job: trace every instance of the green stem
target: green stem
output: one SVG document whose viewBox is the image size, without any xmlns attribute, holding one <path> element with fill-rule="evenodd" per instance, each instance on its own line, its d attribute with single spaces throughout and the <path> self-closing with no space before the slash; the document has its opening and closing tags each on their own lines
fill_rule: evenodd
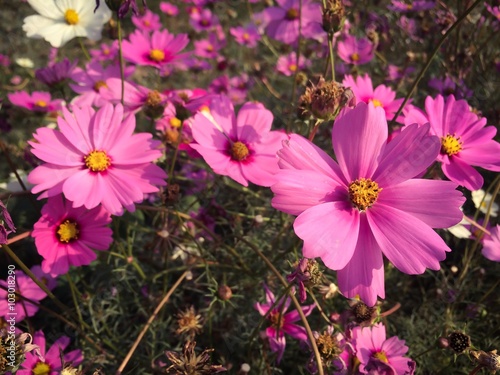
<svg viewBox="0 0 500 375">
<path fill-rule="evenodd" d="M 83 38 L 79 37 L 78 40 L 81 48 L 87 60 L 91 60 L 91 58 L 84 44 L 83 43 Z"/>
<path fill-rule="evenodd" d="M 77 312 L 80 324 L 83 330 L 84 324 L 84 323 L 80 308 L 77 297 L 77 291 L 69 273 L 66 276 L 71 292 L 74 305 Z"/>
<path fill-rule="evenodd" d="M 416 88 L 430 66 L 434 58 L 437 54 L 439 50 L 444 42 L 448 37 L 455 29 L 472 11 L 480 3 L 484 0 L 476 0 L 472 6 L 465 11 L 457 20 L 446 32 L 442 37 L 432 52 L 424 67 L 423 68 L 412 85 L 402 104 L 401 105 L 390 122 L 392 125 L 401 113 L 403 109 L 411 97 Z"/>
<path fill-rule="evenodd" d="M 124 73 L 124 64 L 122 46 L 122 29 L 121 20 L 118 16 L 117 24 L 118 30 L 118 34 L 119 56 L 120 73 L 121 81 L 121 104 L 124 105 L 124 84 L 125 80 Z"/>
</svg>

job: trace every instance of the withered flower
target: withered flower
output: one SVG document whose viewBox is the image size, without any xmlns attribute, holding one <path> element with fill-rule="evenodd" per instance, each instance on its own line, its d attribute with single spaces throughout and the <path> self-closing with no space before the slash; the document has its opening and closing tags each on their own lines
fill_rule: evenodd
<svg viewBox="0 0 500 375">
<path fill-rule="evenodd" d="M 184 345 L 182 352 L 182 354 L 174 351 L 166 351 L 166 355 L 172 364 L 166 370 L 167 374 L 184 375 L 208 375 L 226 371 L 226 368 L 220 365 L 211 365 L 210 354 L 215 349 L 205 349 L 200 355 L 196 355 L 195 350 L 196 342 L 192 341 L 187 341 Z"/>
<path fill-rule="evenodd" d="M 184 311 L 177 314 L 177 319 L 178 328 L 175 333 L 179 335 L 186 334 L 189 338 L 193 339 L 196 335 L 200 333 L 203 327 L 201 315 L 197 314 L 193 306 L 191 306 Z"/>
</svg>

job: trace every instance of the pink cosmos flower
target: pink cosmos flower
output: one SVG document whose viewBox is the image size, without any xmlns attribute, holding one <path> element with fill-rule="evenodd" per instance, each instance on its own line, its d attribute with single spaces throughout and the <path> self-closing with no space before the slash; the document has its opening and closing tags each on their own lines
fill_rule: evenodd
<svg viewBox="0 0 500 375">
<path fill-rule="evenodd" d="M 36 331 L 33 340 L 33 344 L 38 345 L 40 351 L 41 357 L 32 352 L 25 353 L 25 360 L 16 374 L 21 375 L 43 374 L 44 375 L 60 375 L 63 368 L 63 364 L 61 361 L 62 358 L 65 364 L 70 364 L 76 367 L 83 361 L 82 351 L 78 349 L 65 354 L 63 353 L 70 343 L 70 339 L 65 336 L 58 338 L 46 352 L 46 341 L 43 331 Z"/>
<path fill-rule="evenodd" d="M 50 93 L 46 92 L 34 91 L 31 95 L 25 91 L 17 91 L 19 92 L 10 93 L 7 95 L 12 104 L 22 107 L 34 112 L 42 113 L 46 113 L 55 111 L 59 111 L 62 107 L 63 100 L 59 99 L 53 100 L 52 101 Z"/>
<path fill-rule="evenodd" d="M 300 55 L 298 61 L 297 65 L 297 55 L 295 51 L 294 51 L 289 54 L 279 57 L 276 66 L 276 70 L 286 76 L 290 76 L 295 74 L 299 69 L 299 71 L 307 68 L 311 66 L 311 61 L 305 58 L 304 56 Z"/>
<path fill-rule="evenodd" d="M 306 38 L 318 38 L 327 35 L 322 28 L 322 13 L 320 4 L 309 0 L 277 0 L 278 6 L 266 8 L 263 12 L 267 21 L 266 33 L 272 38 L 287 44 L 293 44 L 299 39 L 299 29 L 302 36 Z"/>
<path fill-rule="evenodd" d="M 500 144 L 493 139 L 497 131 L 494 126 L 486 126 L 487 118 L 480 118 L 470 110 L 468 103 L 464 100 L 456 100 L 452 94 L 445 99 L 439 94 L 435 99 L 429 96 L 425 99 L 425 112 L 411 106 L 405 114 L 405 124 L 419 123 L 418 124 L 430 123 L 432 133 L 439 137 L 441 141 L 441 149 L 437 159 L 441 164 L 442 171 L 449 179 L 471 190 L 477 190 L 482 187 L 484 180 L 480 173 L 472 167 L 477 166 L 489 170 L 500 171 Z"/>
<path fill-rule="evenodd" d="M 39 308 L 39 307 L 27 301 L 20 299 L 13 305 L 14 310 L 9 309 L 12 305 L 7 304 L 7 289 L 12 286 L 4 280 L 0 280 L 0 285 L 6 289 L 0 288 L 0 301 L 3 301 L 0 305 L 0 316 L 7 318 L 14 316 L 17 322 L 23 321 L 26 316 L 30 317 L 35 315 Z M 22 296 L 35 302 L 39 302 L 47 296 L 45 292 L 28 276 L 22 271 L 18 270 L 16 271 L 15 288 L 16 292 Z M 31 270 L 40 280 L 43 275 L 39 266 L 35 266 Z M 52 288 L 54 286 L 50 277 L 46 280 L 50 280 Z"/>
<path fill-rule="evenodd" d="M 249 181 L 259 186 L 269 186 L 275 182 L 274 174 L 279 170 L 276 157 L 276 152 L 280 147 L 281 142 L 286 136 L 283 132 L 271 131 L 271 127 L 273 119 L 272 113 L 260 103 L 254 102 L 245 103 L 240 110 L 236 119 L 233 106 L 228 96 L 220 95 L 212 100 L 209 105 L 209 112 L 205 111 L 196 114 L 192 122 L 192 134 L 195 141 L 191 146 L 202 155 L 205 160 L 216 173 L 227 176 L 247 187 Z"/>
<path fill-rule="evenodd" d="M 269 314 L 268 312 L 275 303 L 276 299 L 273 293 L 264 284 L 264 288 L 266 295 L 266 303 L 262 304 L 257 301 L 254 306 L 263 317 L 265 314 L 272 325 L 265 330 L 265 334 L 269 341 L 271 351 L 277 353 L 277 362 L 280 362 L 286 346 L 285 333 L 298 340 L 307 342 L 307 335 L 304 327 L 293 324 L 301 318 L 296 310 L 286 313 L 290 305 L 291 301 L 289 297 L 275 305 Z M 305 316 L 309 316 L 316 304 L 306 306 L 302 306 L 301 308 Z"/>
<path fill-rule="evenodd" d="M 90 210 L 100 204 L 111 214 L 122 215 L 125 208 L 130 211 L 135 211 L 134 203 L 144 200 L 144 194 L 158 191 L 157 186 L 165 186 L 166 173 L 152 162 L 163 154 L 159 149 L 160 142 L 152 140 L 151 134 L 145 133 L 133 134 L 135 127 L 135 117 L 131 114 L 123 119 L 123 108 L 120 104 L 115 107 L 107 103 L 96 113 L 91 107 L 83 108 L 74 107 L 73 114 L 63 108 L 63 116 L 57 119 L 59 130 L 40 127 L 34 135 L 36 142 L 30 142 L 33 154 L 46 163 L 33 170 L 28 177 L 28 181 L 35 185 L 32 190 L 34 194 L 43 192 L 38 199 L 50 197 L 63 193 L 68 200 L 72 201 L 75 208 L 84 206 Z"/>
<path fill-rule="evenodd" d="M 90 52 L 91 55 L 93 60 L 102 61 L 100 62 L 105 61 L 114 60 L 118 55 L 118 41 L 116 40 L 109 44 L 101 44 L 99 49 L 91 49 Z"/>
<path fill-rule="evenodd" d="M 500 21 L 500 6 L 492 6 L 486 2 L 484 4 L 486 8 L 497 20 L 498 21 Z"/>
<path fill-rule="evenodd" d="M 159 6 L 160 10 L 164 13 L 169 16 L 174 16 L 178 15 L 179 11 L 178 7 L 176 5 L 166 2 L 161 1 Z"/>
<path fill-rule="evenodd" d="M 72 104 L 80 107 L 91 106 L 101 107 L 109 101 L 103 97 L 102 92 L 109 90 L 105 81 L 109 78 L 120 78 L 120 67 L 116 64 L 112 64 L 104 67 L 97 61 L 88 63 L 85 69 L 77 68 L 71 76 L 72 80 L 76 82 L 76 84 L 70 83 L 69 85 L 73 91 L 79 94 L 78 96 L 73 99 Z M 134 72 L 135 68 L 131 66 L 125 68 L 124 74 L 127 78 Z M 121 96 L 121 86 L 120 88 L 120 98 Z"/>
<path fill-rule="evenodd" d="M 155 90 L 125 81 L 124 84 L 124 110 L 125 114 L 138 112 L 139 110 L 143 109 L 148 117 L 161 117 L 164 112 L 170 113 L 172 109 L 168 108 L 171 105 L 165 95 Z M 117 78 L 108 78 L 105 83 L 108 89 L 100 91 L 102 98 L 114 104 L 119 104 L 121 101 L 121 79 Z M 150 116 L 154 114 L 150 112 L 160 112 L 155 116 Z"/>
<path fill-rule="evenodd" d="M 210 30 L 219 24 L 219 20 L 217 16 L 213 14 L 208 8 L 201 9 L 195 6 L 190 13 L 190 18 L 189 23 L 197 33 L 198 32 L 206 31 Z"/>
<path fill-rule="evenodd" d="M 234 37 L 236 42 L 241 45 L 251 48 L 257 47 L 258 42 L 261 38 L 257 28 L 254 24 L 249 24 L 243 27 L 241 26 L 230 28 L 230 34 Z"/>
<path fill-rule="evenodd" d="M 373 59 L 375 50 L 374 46 L 368 39 L 364 38 L 357 39 L 354 35 L 347 35 L 344 40 L 339 41 L 337 51 L 339 56 L 344 62 L 349 63 L 355 65 L 360 65 L 365 64 L 369 62 Z"/>
<path fill-rule="evenodd" d="M 219 50 L 223 48 L 226 44 L 225 40 L 219 40 L 216 33 L 210 33 L 207 39 L 204 39 L 194 42 L 195 50 L 195 55 L 199 57 L 209 58 L 210 59 L 216 59 L 219 55 Z"/>
<path fill-rule="evenodd" d="M 500 262 L 500 225 L 497 225 L 490 230 L 490 235 L 485 234 L 482 240 L 483 245 L 482 254 L 488 259 L 496 262 Z"/>
<path fill-rule="evenodd" d="M 363 374 L 381 374 L 410 375 L 414 374 L 415 364 L 410 358 L 404 357 L 408 350 L 404 340 L 401 340 L 394 336 L 386 339 L 386 331 L 385 327 L 382 323 L 378 323 L 371 327 L 356 327 L 352 330 L 353 340 L 357 358 L 360 363 L 359 368 L 359 372 Z"/>
<path fill-rule="evenodd" d="M 180 53 L 187 45 L 189 41 L 187 34 L 180 34 L 175 36 L 166 30 L 158 31 L 154 31 L 151 35 L 137 30 L 129 36 L 129 40 L 124 40 L 122 45 L 124 57 L 133 63 L 140 65 L 149 65 L 161 69 L 169 65 L 174 64 L 187 57 L 187 53 Z"/>
<path fill-rule="evenodd" d="M 132 21 L 136 27 L 138 29 L 145 32 L 154 31 L 159 30 L 162 26 L 159 15 L 155 13 L 148 9 L 146 9 L 144 14 L 140 16 L 134 15 L 132 17 Z"/>
<path fill-rule="evenodd" d="M 452 182 L 417 179 L 412 178 L 424 171 L 435 159 L 440 147 L 439 138 L 428 135 L 429 126 L 420 127 L 416 124 L 409 126 L 388 143 L 388 125 L 382 108 L 361 102 L 353 110 L 346 110 L 338 117 L 333 126 L 332 139 L 337 162 L 308 140 L 298 135 L 293 134 L 283 142 L 283 148 L 278 152 L 280 172 L 274 177 L 279 181 L 271 187 L 275 195 L 272 201 L 274 207 L 289 214 L 298 215 L 294 223 L 295 233 L 304 240 L 303 253 L 306 258 L 321 257 L 326 266 L 338 272 L 339 289 L 350 299 L 358 295 L 367 305 L 374 306 L 378 295 L 385 298 L 383 254 L 401 271 L 410 274 L 422 274 L 427 267 L 436 270 L 440 268 L 439 263 L 450 249 L 433 228 L 446 228 L 459 222 L 463 216 L 460 206 L 466 200 Z"/>
<path fill-rule="evenodd" d="M 87 265 L 97 258 L 94 250 L 107 250 L 112 241 L 112 230 L 106 226 L 111 222 L 111 215 L 101 206 L 88 210 L 83 207 L 73 208 L 71 201 L 64 201 L 61 194 L 49 199 L 42 209 L 42 215 L 35 225 L 32 233 L 38 252 L 44 259 L 42 263 L 42 270 L 54 277 L 68 272 L 70 266 L 76 266 Z"/>
<path fill-rule="evenodd" d="M 354 94 L 358 102 L 361 101 L 367 103 L 371 102 L 375 107 L 379 106 L 383 108 L 386 116 L 386 119 L 390 121 L 394 116 L 394 115 L 399 108 L 404 99 L 395 99 L 396 93 L 390 88 L 384 85 L 379 85 L 374 89 L 371 79 L 367 73 L 363 76 L 359 76 L 356 78 L 350 75 L 346 75 L 342 83 L 346 87 L 350 87 Z"/>
</svg>

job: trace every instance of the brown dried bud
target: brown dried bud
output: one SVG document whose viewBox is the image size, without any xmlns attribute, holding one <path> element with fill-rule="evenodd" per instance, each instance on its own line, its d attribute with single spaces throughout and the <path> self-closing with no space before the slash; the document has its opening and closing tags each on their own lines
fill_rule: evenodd
<svg viewBox="0 0 500 375">
<path fill-rule="evenodd" d="M 343 26 L 345 19 L 345 8 L 341 0 L 327 0 L 326 5 L 323 10 L 322 19 L 322 24 L 323 30 L 329 34 L 333 34 L 341 30 Z"/>
<path fill-rule="evenodd" d="M 477 351 L 471 350 L 470 353 L 477 363 L 484 368 L 494 373 L 495 372 L 500 370 L 500 357 L 497 353 L 497 349 L 489 352 L 485 352 L 481 350 Z"/>
<path fill-rule="evenodd" d="M 178 184 L 171 184 L 167 186 L 165 193 L 165 201 L 166 205 L 172 205 L 176 203 L 179 199 L 180 188 Z"/>
<path fill-rule="evenodd" d="M 232 298 L 233 293 L 230 287 L 226 285 L 221 285 L 218 289 L 218 296 L 220 300 L 226 301 Z"/>
<path fill-rule="evenodd" d="M 360 324 L 366 322 L 370 322 L 374 317 L 376 310 L 376 308 L 367 306 L 366 304 L 360 301 L 351 307 L 351 310 L 354 316 L 356 323 Z"/>
<path fill-rule="evenodd" d="M 458 353 L 461 353 L 471 346 L 471 341 L 469 336 L 462 332 L 452 332 L 448 337 L 449 345 L 451 349 Z"/>
<path fill-rule="evenodd" d="M 312 87 L 310 96 L 311 98 L 310 107 L 310 111 L 313 116 L 324 121 L 333 120 L 336 118 L 341 109 L 347 106 L 353 106 L 355 103 L 355 98 L 354 94 L 350 88 L 346 88 L 339 83 L 334 81 L 330 81 L 326 82 L 322 77 L 317 86 Z"/>
<path fill-rule="evenodd" d="M 156 119 L 162 116 L 165 108 L 165 105 L 159 92 L 154 89 L 147 94 L 147 98 L 145 103 L 143 107 L 145 114 L 152 119 Z"/>
</svg>

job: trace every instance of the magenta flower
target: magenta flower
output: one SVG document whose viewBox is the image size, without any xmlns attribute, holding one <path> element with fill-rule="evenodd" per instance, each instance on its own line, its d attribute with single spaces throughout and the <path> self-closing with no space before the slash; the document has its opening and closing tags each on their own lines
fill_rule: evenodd
<svg viewBox="0 0 500 375">
<path fill-rule="evenodd" d="M 6 289 L 0 288 L 0 301 L 3 301 L 0 305 L 0 317 L 7 319 L 15 315 L 15 320 L 18 322 L 22 321 L 26 316 L 30 317 L 35 315 L 39 308 L 40 307 L 20 298 L 13 306 L 5 302 L 8 301 L 7 294 L 8 294 L 7 289 L 14 286 L 17 293 L 22 296 L 35 302 L 39 302 L 47 296 L 45 292 L 28 276 L 23 271 L 17 270 L 16 272 L 15 285 L 9 284 L 4 280 L 0 280 L 0 285 Z M 31 270 L 40 280 L 44 275 L 41 271 L 40 266 L 34 266 Z M 51 278 L 47 276 L 47 286 L 51 289 L 54 285 Z"/>
<path fill-rule="evenodd" d="M 269 341 L 271 351 L 277 353 L 277 362 L 280 362 L 286 346 L 285 333 L 296 339 L 307 342 L 307 335 L 304 327 L 293 324 L 301 318 L 296 310 L 286 313 L 290 305 L 291 301 L 290 296 L 281 302 L 277 303 L 275 307 L 269 312 L 276 300 L 274 295 L 265 284 L 264 288 L 266 295 L 266 303 L 262 304 L 257 301 L 254 306 L 263 317 L 267 314 L 267 318 L 270 322 L 271 326 L 264 331 Z M 305 316 L 309 316 L 316 304 L 306 306 L 302 306 L 301 308 Z"/>
<path fill-rule="evenodd" d="M 493 6 L 493 7 L 489 5 L 489 4 L 485 2 L 484 4 L 487 10 L 495 17 L 497 21 L 500 21 L 500 6 Z"/>
<path fill-rule="evenodd" d="M 36 142 L 30 142 L 33 154 L 45 162 L 33 170 L 28 177 L 28 181 L 35 185 L 32 190 L 34 194 L 43 192 L 38 199 L 54 196 L 63 193 L 66 198 L 73 202 L 73 207 L 84 207 L 91 209 L 100 204 L 113 215 L 122 215 L 125 208 L 130 211 L 135 211 L 134 203 L 143 201 L 145 194 L 159 191 L 157 187 L 165 185 L 166 173 L 152 162 L 163 154 L 159 149 L 160 142 L 151 139 L 151 134 L 145 133 L 133 134 L 135 127 L 135 116 L 129 115 L 123 119 L 123 109 L 121 105 L 114 106 L 107 104 L 96 113 L 91 107 L 83 108 L 74 107 L 73 114 L 63 108 L 63 117 L 58 117 L 58 130 L 40 127 L 34 135 Z"/>
<path fill-rule="evenodd" d="M 419 123 L 418 124 L 430 123 L 432 133 L 438 136 L 441 141 L 441 149 L 437 159 L 441 164 L 442 171 L 450 180 L 471 190 L 477 190 L 482 187 L 484 180 L 480 173 L 472 167 L 477 166 L 489 170 L 500 171 L 500 144 L 493 139 L 497 131 L 494 126 L 486 126 L 487 118 L 480 118 L 470 110 L 468 103 L 464 100 L 456 101 L 453 94 L 444 99 L 440 94 L 434 99 L 428 95 L 425 102 L 425 112 L 412 106 L 405 115 L 405 124 Z"/>
<path fill-rule="evenodd" d="M 216 59 L 219 55 L 219 50 L 223 48 L 226 44 L 225 40 L 219 40 L 216 33 L 210 33 L 207 39 L 204 39 L 194 42 L 195 50 L 195 55 L 199 57 L 209 58 L 210 59 Z"/>
<path fill-rule="evenodd" d="M 155 13 L 148 9 L 147 8 L 142 16 L 134 15 L 132 17 L 132 21 L 136 28 L 144 32 L 147 32 L 159 30 L 162 26 L 159 15 Z"/>
<path fill-rule="evenodd" d="M 9 100 L 13 104 L 27 109 L 34 112 L 42 113 L 46 113 L 55 111 L 59 111 L 62 107 L 63 102 L 61 99 L 53 100 L 52 101 L 50 93 L 44 92 L 34 91 L 31 95 L 24 91 L 20 91 L 16 92 L 7 94 Z"/>
<path fill-rule="evenodd" d="M 383 254 L 401 271 L 410 274 L 422 274 L 426 268 L 439 269 L 439 263 L 450 249 L 432 228 L 446 228 L 458 223 L 463 217 L 460 207 L 465 199 L 452 182 L 417 179 L 412 178 L 424 171 L 436 158 L 440 145 L 437 137 L 428 135 L 428 127 L 409 126 L 388 143 L 388 125 L 382 108 L 361 102 L 354 109 L 345 111 L 335 121 L 332 133 L 333 148 L 338 162 L 303 137 L 292 134 L 278 153 L 279 166 L 283 169 L 274 177 L 279 181 L 271 187 L 275 195 L 272 201 L 274 207 L 289 214 L 298 215 L 294 223 L 294 231 L 304 242 L 303 253 L 306 258 L 321 257 L 326 266 L 338 272 L 339 288 L 349 299 L 359 295 L 366 304 L 374 306 L 378 295 L 384 299 L 384 279 Z"/>
<path fill-rule="evenodd" d="M 116 64 L 111 64 L 104 68 L 98 61 L 88 63 L 85 69 L 77 68 L 71 76 L 72 80 L 76 82 L 75 84 L 71 83 L 69 85 L 73 91 L 79 94 L 78 96 L 73 99 L 72 104 L 80 107 L 91 106 L 101 107 L 108 102 L 107 96 L 103 96 L 102 93 L 109 90 L 105 80 L 112 77 L 120 79 L 120 67 Z M 135 68 L 131 66 L 125 68 L 124 74 L 127 78 L 134 72 Z M 120 88 L 120 100 L 121 98 L 121 86 Z"/>
<path fill-rule="evenodd" d="M 500 225 L 497 225 L 490 230 L 490 235 L 484 234 L 482 241 L 483 245 L 482 254 L 488 259 L 496 262 L 500 262 Z"/>
<path fill-rule="evenodd" d="M 129 36 L 129 41 L 124 40 L 122 45 L 124 58 L 138 65 L 149 65 L 157 68 L 162 69 L 169 65 L 174 64 L 187 57 L 187 53 L 180 53 L 187 45 L 189 41 L 187 34 L 182 34 L 176 35 L 170 34 L 167 30 L 155 31 L 150 35 L 146 33 L 137 30 Z"/>
<path fill-rule="evenodd" d="M 276 151 L 280 148 L 281 140 L 286 138 L 285 133 L 277 131 L 270 131 L 274 115 L 260 103 L 254 102 L 245 103 L 240 110 L 236 119 L 233 106 L 227 96 L 221 95 L 210 101 L 209 112 L 205 111 L 196 114 L 192 122 L 192 134 L 196 143 L 191 144 L 192 148 L 199 152 L 214 171 L 219 174 L 227 176 L 247 187 L 249 182 L 262 186 L 269 186 L 276 181 L 274 175 L 279 170 L 276 157 Z"/>
<path fill-rule="evenodd" d="M 295 51 L 294 51 L 289 54 L 279 57 L 276 66 L 276 70 L 286 76 L 290 76 L 294 75 L 298 71 L 303 70 L 311 66 L 311 61 L 305 58 L 304 56 L 300 55 L 298 61 L 297 65 L 297 55 Z"/>
<path fill-rule="evenodd" d="M 47 85 L 51 87 L 57 85 L 66 83 L 66 81 L 72 74 L 77 65 L 77 59 L 73 62 L 66 58 L 63 61 L 57 62 L 47 67 L 35 70 L 35 76 L 38 80 Z"/>
<path fill-rule="evenodd" d="M 190 24 L 196 32 L 208 31 L 215 27 L 215 26 L 219 24 L 219 20 L 217 16 L 213 14 L 208 8 L 200 9 L 199 7 L 195 7 L 191 9 L 190 16 L 190 21 L 189 19 Z"/>
<path fill-rule="evenodd" d="M 49 375 L 60 375 L 63 368 L 63 364 L 61 361 L 63 358 L 64 364 L 70 364 L 76 367 L 83 361 L 82 351 L 78 349 L 65 354 L 63 353 L 70 343 L 70 339 L 65 336 L 58 338 L 46 352 L 46 341 L 43 331 L 36 331 L 32 343 L 39 346 L 41 356 L 36 355 L 34 352 L 29 352 L 25 354 L 25 361 L 21 364 L 21 368 L 15 373 L 19 375 L 30 375 L 34 374 Z"/>
<path fill-rule="evenodd" d="M 374 46 L 368 39 L 364 38 L 357 39 L 354 35 L 346 35 L 345 39 L 338 42 L 337 52 L 339 56 L 344 62 L 349 63 L 355 65 L 360 65 L 365 64 L 369 62 L 373 59 L 375 50 Z"/>
<path fill-rule="evenodd" d="M 91 49 L 90 52 L 91 55 L 93 60 L 102 61 L 107 61 L 114 60 L 118 55 L 118 42 L 116 39 L 115 41 L 108 45 L 109 44 L 101 44 L 99 49 Z"/>
<path fill-rule="evenodd" d="M 77 266 L 87 265 L 97 258 L 94 250 L 107 250 L 112 241 L 112 230 L 106 226 L 111 222 L 111 215 L 101 206 L 88 210 L 83 207 L 73 208 L 71 201 L 64 201 L 61 194 L 49 199 L 42 209 L 42 215 L 35 225 L 32 233 L 38 252 L 44 259 L 42 263 L 42 270 L 54 277 L 68 272 L 70 266 Z"/>
<path fill-rule="evenodd" d="M 164 13 L 169 16 L 177 16 L 179 12 L 179 10 L 177 6 L 173 4 L 166 2 L 161 1 L 159 6 L 160 10 Z"/>
<path fill-rule="evenodd" d="M 390 88 L 384 85 L 379 85 L 374 89 L 371 79 L 367 73 L 363 76 L 359 76 L 356 78 L 350 75 L 346 75 L 342 83 L 346 87 L 350 87 L 356 98 L 357 102 L 361 101 L 367 103 L 371 102 L 376 107 L 383 107 L 387 120 L 391 121 L 396 112 L 399 108 L 404 99 L 396 99 L 396 93 Z"/>
<path fill-rule="evenodd" d="M 267 35 L 272 38 L 287 44 L 293 44 L 299 39 L 299 30 L 304 38 L 318 38 L 327 35 L 322 28 L 322 12 L 320 4 L 309 0 L 277 0 L 278 6 L 266 8 L 263 12 L 265 18 L 267 22 L 266 31 Z"/>
<path fill-rule="evenodd" d="M 230 34 L 234 37 L 236 42 L 241 45 L 251 48 L 257 47 L 258 42 L 261 38 L 257 28 L 254 24 L 249 24 L 244 27 L 240 26 L 232 28 L 230 28 Z"/>
<path fill-rule="evenodd" d="M 352 331 L 354 347 L 356 352 L 356 356 L 360 363 L 358 371 L 363 374 L 381 374 L 410 375 L 414 374 L 415 366 L 415 362 L 409 358 L 404 356 L 408 350 L 404 340 L 401 340 L 394 336 L 386 340 L 386 331 L 385 327 L 382 323 L 378 323 L 371 327 L 355 327 Z"/>
</svg>

